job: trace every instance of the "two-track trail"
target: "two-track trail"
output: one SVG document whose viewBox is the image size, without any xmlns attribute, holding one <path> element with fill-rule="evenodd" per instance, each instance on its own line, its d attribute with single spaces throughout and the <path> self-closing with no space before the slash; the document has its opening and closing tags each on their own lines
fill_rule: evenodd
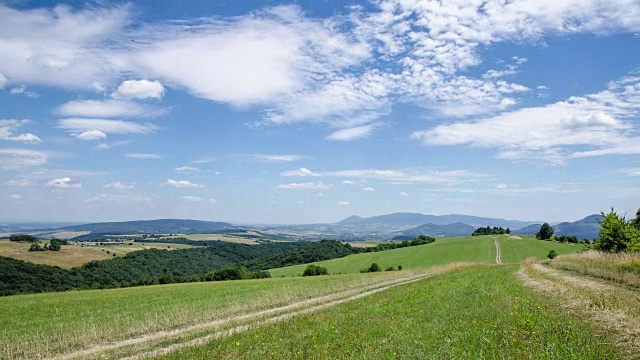
<svg viewBox="0 0 640 360">
<path fill-rule="evenodd" d="M 295 316 L 307 314 L 340 304 L 362 298 L 397 286 L 412 283 L 439 274 L 460 268 L 478 264 L 466 263 L 455 263 L 418 272 L 407 272 L 406 276 L 364 287 L 308 299 L 280 307 L 263 310 L 187 327 L 153 333 L 134 338 L 112 343 L 99 345 L 89 348 L 55 357 L 55 359 L 96 358 L 107 353 L 109 358 L 122 358 L 133 359 L 153 357 L 169 353 L 184 347 L 203 344 L 209 341 L 263 325 L 288 319 Z"/>
<path fill-rule="evenodd" d="M 499 243 L 496 237 L 494 236 L 491 237 L 493 238 L 496 250 L 496 259 L 495 257 L 496 264 L 502 264 L 501 257 L 501 251 Z"/>
</svg>

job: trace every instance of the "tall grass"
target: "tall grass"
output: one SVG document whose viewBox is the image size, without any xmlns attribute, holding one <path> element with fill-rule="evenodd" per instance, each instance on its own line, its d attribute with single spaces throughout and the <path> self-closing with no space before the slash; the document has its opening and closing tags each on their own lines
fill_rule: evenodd
<svg viewBox="0 0 640 360">
<path fill-rule="evenodd" d="M 365 298 L 283 322 L 264 326 L 210 342 L 206 345 L 184 348 L 165 357 L 171 359 L 430 359 L 620 359 L 622 355 L 607 342 L 593 334 L 591 324 L 568 316 L 560 308 L 552 306 L 541 296 L 534 291 L 524 287 L 514 274 L 518 267 L 513 266 L 483 266 L 464 269 L 391 289 Z"/>
<path fill-rule="evenodd" d="M 582 253 L 571 255 L 560 256 L 553 260 L 546 263 L 552 267 L 559 269 L 577 272 L 586 275 L 614 281 L 635 287 L 640 287 L 640 252 L 632 253 L 609 253 L 597 251 L 590 251 Z"/>
</svg>

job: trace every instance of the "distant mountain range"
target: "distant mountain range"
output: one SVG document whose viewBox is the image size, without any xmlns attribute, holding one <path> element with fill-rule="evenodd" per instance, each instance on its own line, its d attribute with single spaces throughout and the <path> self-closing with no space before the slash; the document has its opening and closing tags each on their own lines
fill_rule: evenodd
<svg viewBox="0 0 640 360">
<path fill-rule="evenodd" d="M 380 224 L 400 226 L 415 226 L 427 224 L 440 225 L 445 225 L 457 223 L 463 223 L 474 227 L 487 226 L 497 226 L 507 228 L 519 229 L 532 224 L 542 223 L 538 221 L 507 220 L 498 218 L 490 218 L 456 214 L 444 215 L 427 215 L 419 213 L 394 213 L 392 214 L 368 217 L 351 216 L 335 224 L 340 225 L 365 225 Z"/>
<path fill-rule="evenodd" d="M 406 230 L 390 234 L 392 235 L 396 234 L 391 240 L 410 240 L 420 235 L 428 235 L 434 237 L 457 236 L 469 236 L 477 229 L 474 227 L 460 222 L 445 225 L 431 224 L 425 224 Z"/>
<path fill-rule="evenodd" d="M 585 238 L 592 241 L 598 234 L 600 227 L 598 221 L 603 219 L 602 215 L 598 214 L 593 214 L 574 222 L 563 222 L 552 226 L 554 230 L 554 235 L 560 236 L 561 235 L 575 236 L 579 239 Z M 514 234 L 536 234 L 540 229 L 541 224 L 535 224 L 513 231 Z"/>
<path fill-rule="evenodd" d="M 63 227 L 56 230 L 63 231 L 88 231 L 99 234 L 112 234 L 116 235 L 123 234 L 169 234 L 208 233 L 217 232 L 227 229 L 235 229 L 236 227 L 230 223 L 194 220 L 170 219 L 161 219 L 157 220 L 132 221 L 122 222 L 109 222 L 85 224 Z"/>
<path fill-rule="evenodd" d="M 152 234 L 235 233 L 251 233 L 257 236 L 274 239 L 308 240 L 334 239 L 351 241 L 364 240 L 397 240 L 412 239 L 418 235 L 441 236 L 470 236 L 477 227 L 496 226 L 511 229 L 513 234 L 535 234 L 540 228 L 542 221 L 530 221 L 510 220 L 454 214 L 448 215 L 427 215 L 419 213 L 395 213 L 384 215 L 368 217 L 351 216 L 336 223 L 320 224 L 265 226 L 259 225 L 236 226 L 227 222 L 174 219 L 169 219 L 117 222 L 106 222 L 76 225 L 49 228 L 45 231 L 28 231 L 28 227 L 46 224 L 33 224 L 17 226 L 11 224 L 5 225 L 5 233 L 31 232 L 39 236 L 62 236 L 64 235 L 51 235 L 56 232 L 85 233 L 84 235 L 69 234 L 83 240 L 96 238 L 105 235 Z M 554 226 L 555 235 L 571 235 L 591 240 L 597 235 L 599 228 L 598 220 L 603 217 L 600 215 L 592 215 L 574 222 L 563 222 Z"/>
</svg>

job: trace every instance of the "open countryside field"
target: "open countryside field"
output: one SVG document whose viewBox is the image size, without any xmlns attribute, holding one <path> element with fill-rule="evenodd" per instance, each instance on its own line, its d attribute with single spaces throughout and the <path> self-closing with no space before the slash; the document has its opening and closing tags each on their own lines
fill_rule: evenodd
<svg viewBox="0 0 640 360">
<path fill-rule="evenodd" d="M 566 310 L 565 306 L 577 300 L 564 298 L 558 287 L 577 286 L 569 277 L 560 284 L 545 286 L 555 289 L 551 295 L 530 285 L 534 280 L 524 280 L 521 263 L 495 265 L 496 249 L 492 236 L 439 239 L 431 244 L 374 253 L 352 255 L 342 259 L 344 268 L 352 261 L 354 273 L 369 265 L 373 258 L 359 258 L 373 255 L 382 267 L 397 263 L 398 259 L 406 270 L 364 274 L 356 273 L 315 277 L 291 277 L 238 281 L 176 284 L 106 290 L 79 291 L 3 297 L 0 302 L 0 330 L 0 358 L 97 358 L 156 357 L 209 359 L 368 358 L 445 358 L 450 359 L 487 358 L 552 358 L 605 359 L 634 358 L 633 345 L 617 341 L 615 327 L 604 328 L 588 313 Z M 517 243 L 498 237 L 504 258 L 508 262 L 535 256 L 542 258 L 552 248 L 559 252 L 576 252 L 580 247 L 524 238 Z M 623 308 L 631 318 L 625 331 L 640 335 L 640 309 L 634 303 L 633 290 L 620 290 L 633 310 Z M 605 291 L 583 301 L 592 304 L 609 291 Z M 607 303 L 606 311 L 614 311 L 624 302 Z M 593 290 L 571 295 L 592 296 Z M 559 274 L 535 281 L 553 281 Z M 453 263 L 462 260 L 476 263 Z"/>
<path fill-rule="evenodd" d="M 396 249 L 380 252 L 358 254 L 343 258 L 329 260 L 315 263 L 328 268 L 329 273 L 357 273 L 361 270 L 369 267 L 374 261 L 384 269 L 390 266 L 396 267 L 401 264 L 404 269 L 416 269 L 458 261 L 495 263 L 496 251 L 492 236 L 482 236 L 470 237 L 461 237 L 439 238 L 433 243 L 426 245 Z M 497 236 L 500 240 L 500 244 L 504 244 L 502 251 L 502 262 L 519 262 L 530 256 L 534 256 L 540 259 L 545 258 L 550 249 L 555 249 L 560 254 L 576 253 L 581 247 L 537 240 L 531 237 L 525 237 L 520 240 L 506 240 L 506 236 Z M 301 275 L 307 265 L 298 265 L 270 270 L 273 277 Z"/>
<path fill-rule="evenodd" d="M 95 246 L 63 245 L 60 251 L 56 252 L 52 251 L 46 251 L 28 252 L 31 243 L 2 240 L 0 243 L 0 256 L 3 256 L 25 261 L 41 264 L 56 266 L 67 269 L 80 266 L 90 261 L 97 260 L 104 260 L 112 258 L 114 253 L 118 256 L 134 251 L 152 248 L 165 249 L 172 250 L 193 247 L 189 245 L 158 243 L 154 244 L 132 243 L 132 245 L 102 246 Z"/>
</svg>

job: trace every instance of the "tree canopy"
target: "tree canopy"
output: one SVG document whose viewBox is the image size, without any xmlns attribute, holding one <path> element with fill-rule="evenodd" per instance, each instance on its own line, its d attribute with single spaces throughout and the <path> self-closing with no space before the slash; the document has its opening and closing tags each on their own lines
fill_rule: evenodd
<svg viewBox="0 0 640 360">
<path fill-rule="evenodd" d="M 599 233 L 595 240 L 594 245 L 595 249 L 609 252 L 640 251 L 640 229 L 636 226 L 638 217 L 627 221 L 623 215 L 618 215 L 612 207 L 610 212 L 606 214 L 602 213 L 604 219 L 599 221 L 600 225 Z M 636 215 L 640 214 L 639 210 Z"/>
<path fill-rule="evenodd" d="M 536 235 L 536 239 L 545 240 L 550 240 L 553 235 L 554 231 L 552 227 L 547 223 L 544 223 Z"/>
</svg>

